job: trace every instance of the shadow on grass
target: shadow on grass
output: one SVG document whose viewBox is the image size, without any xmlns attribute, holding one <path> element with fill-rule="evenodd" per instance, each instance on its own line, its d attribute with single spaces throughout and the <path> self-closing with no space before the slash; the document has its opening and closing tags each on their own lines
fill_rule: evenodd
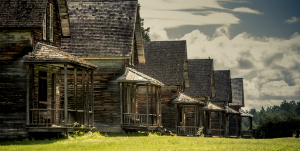
<svg viewBox="0 0 300 151">
<path fill-rule="evenodd" d="M 18 145 L 40 145 L 49 144 L 56 143 L 56 142 L 64 140 L 63 138 L 59 139 L 55 139 L 57 138 L 53 139 L 47 140 L 49 139 L 43 140 L 35 140 L 33 141 L 26 139 L 20 141 L 14 140 L 10 140 L 2 141 L 0 142 L 0 146 Z"/>
</svg>

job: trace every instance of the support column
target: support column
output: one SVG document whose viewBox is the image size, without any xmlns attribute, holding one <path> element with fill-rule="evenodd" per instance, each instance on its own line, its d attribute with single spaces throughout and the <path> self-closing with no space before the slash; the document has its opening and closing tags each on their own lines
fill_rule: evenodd
<svg viewBox="0 0 300 151">
<path fill-rule="evenodd" d="M 175 104 L 175 129 L 177 136 L 178 134 L 178 130 L 177 129 L 178 123 L 177 119 L 178 121 L 178 111 L 177 104 Z"/>
<path fill-rule="evenodd" d="M 203 124 L 204 126 L 203 133 L 205 137 L 207 135 L 206 131 L 207 132 L 206 128 L 207 129 L 206 114 L 206 111 L 203 111 Z"/>
<path fill-rule="evenodd" d="M 83 120 L 81 124 L 84 125 L 85 125 L 85 120 L 86 120 L 85 116 L 84 112 L 85 114 L 85 78 L 86 70 L 82 69 L 82 98 L 83 112 L 84 110 L 83 115 Z"/>
<path fill-rule="evenodd" d="M 160 121 L 160 125 L 162 125 L 162 112 L 161 108 L 162 106 L 161 101 L 162 103 L 161 94 L 161 90 L 162 92 L 161 87 L 159 87 L 159 93 L 158 91 L 159 95 L 158 98 L 159 96 L 159 111 Z"/>
<path fill-rule="evenodd" d="M 159 119 L 158 108 L 159 104 L 158 106 L 158 100 L 157 93 L 158 95 L 157 90 L 157 86 L 155 86 L 155 105 L 156 119 L 156 125 L 159 126 Z"/>
<path fill-rule="evenodd" d="M 150 85 L 151 89 L 151 123 L 152 125 L 154 121 L 153 116 L 154 115 L 153 112 L 153 85 Z"/>
<path fill-rule="evenodd" d="M 121 126 L 123 123 L 123 103 L 122 105 L 123 99 L 123 94 L 122 91 L 123 93 L 123 88 L 124 86 L 123 85 L 125 84 L 121 83 L 120 84 L 120 108 L 121 122 Z"/>
<path fill-rule="evenodd" d="M 29 116 L 30 112 L 29 108 L 30 94 L 30 90 L 29 86 L 30 80 L 30 75 L 31 71 L 30 73 L 30 68 L 29 64 L 26 64 L 27 76 L 26 92 L 26 126 L 29 126 L 30 124 L 30 114 Z"/>
<path fill-rule="evenodd" d="M 87 84 L 86 89 L 86 104 L 85 108 L 86 118 L 86 126 L 89 127 L 89 83 L 90 81 L 89 70 L 87 70 L 86 75 L 87 73 L 86 77 L 87 75 L 87 81 L 86 86 Z"/>
<path fill-rule="evenodd" d="M 252 117 L 249 117 L 249 125 L 250 123 L 249 128 L 249 135 L 251 139 L 252 136 Z"/>
<path fill-rule="evenodd" d="M 222 137 L 221 133 L 222 127 L 222 112 L 219 112 L 219 129 L 220 129 L 219 133 L 219 137 Z"/>
<path fill-rule="evenodd" d="M 65 127 L 67 127 L 68 121 L 68 93 L 67 78 L 67 64 L 64 64 L 64 113 L 65 121 L 64 119 L 65 123 Z"/>
<path fill-rule="evenodd" d="M 76 113 L 77 111 L 77 67 L 75 67 L 74 70 L 74 106 Z"/>
<path fill-rule="evenodd" d="M 147 126 L 149 129 L 149 93 L 148 95 L 149 92 L 148 88 L 149 90 L 148 85 L 147 83 L 146 88 L 146 105 L 147 119 Z"/>
<path fill-rule="evenodd" d="M 92 125 L 94 128 L 94 70 L 92 70 L 91 73 L 91 104 L 92 118 Z"/>
</svg>

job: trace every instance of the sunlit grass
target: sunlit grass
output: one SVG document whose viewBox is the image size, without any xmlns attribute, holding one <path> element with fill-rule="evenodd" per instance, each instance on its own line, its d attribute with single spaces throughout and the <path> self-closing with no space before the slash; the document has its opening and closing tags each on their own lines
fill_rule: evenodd
<svg viewBox="0 0 300 151">
<path fill-rule="evenodd" d="M 143 136 L 146 134 L 136 134 L 132 135 L 122 134 L 109 134 L 91 133 L 84 136 L 77 137 L 73 136 L 68 139 L 61 139 L 41 140 L 31 141 L 27 140 L 21 141 L 12 141 L 0 142 L 0 150 L 63 150 L 65 151 L 70 150 L 74 151 L 83 150 L 257 150 L 300 150 L 300 139 L 292 137 L 288 138 L 264 139 L 240 139 L 218 138 L 192 137 L 166 136 L 161 136 L 155 135 Z"/>
</svg>

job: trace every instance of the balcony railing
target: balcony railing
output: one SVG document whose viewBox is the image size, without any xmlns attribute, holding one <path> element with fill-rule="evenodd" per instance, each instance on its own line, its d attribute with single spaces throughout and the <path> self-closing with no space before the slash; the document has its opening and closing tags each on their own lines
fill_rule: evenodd
<svg viewBox="0 0 300 151">
<path fill-rule="evenodd" d="M 50 127 L 54 125 L 60 126 L 64 125 L 64 109 L 30 109 L 31 115 L 30 125 L 33 126 L 43 126 Z"/>
<path fill-rule="evenodd" d="M 147 126 L 147 114 L 131 113 L 123 113 L 123 121 L 122 125 L 126 125 L 139 126 Z M 149 126 L 157 126 L 157 121 L 156 123 L 157 119 L 156 114 L 149 114 L 149 120 L 148 122 Z"/>
<path fill-rule="evenodd" d="M 196 136 L 199 129 L 199 127 L 193 126 L 177 126 L 177 135 L 182 135 L 186 136 L 190 135 L 192 136 Z M 199 135 L 201 135 L 200 133 Z"/>
</svg>

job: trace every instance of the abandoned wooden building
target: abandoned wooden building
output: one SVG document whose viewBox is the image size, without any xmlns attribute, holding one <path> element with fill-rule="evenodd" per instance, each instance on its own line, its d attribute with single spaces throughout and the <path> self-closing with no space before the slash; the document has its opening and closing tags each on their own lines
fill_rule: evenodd
<svg viewBox="0 0 300 151">
<path fill-rule="evenodd" d="M 121 123 L 121 127 L 126 131 L 135 131 L 139 130 L 146 131 L 150 131 L 157 130 L 161 125 L 161 87 L 165 85 L 161 82 L 155 79 L 137 71 L 134 69 L 127 67 L 125 73 L 120 77 L 116 80 L 120 83 L 120 89 Z M 137 93 L 141 86 L 146 89 L 146 94 Z M 142 102 L 145 98 L 146 102 Z"/>
<path fill-rule="evenodd" d="M 64 15 L 62 10 L 67 10 L 64 0 L 57 1 L 55 0 L 33 0 L 29 1 L 15 0 L 2 0 L 0 3 L 1 7 L 0 14 L 0 70 L 0 137 L 8 135 L 16 135 L 17 132 L 23 135 L 29 134 L 27 128 L 32 120 L 28 122 L 28 109 L 26 105 L 27 97 L 27 72 L 25 63 L 23 62 L 23 56 L 34 50 L 38 42 L 48 45 L 47 49 L 52 46 L 57 47 L 56 49 L 60 49 L 62 36 L 69 36 L 61 31 L 66 31 L 62 28 L 64 20 L 62 17 Z M 45 83 L 49 74 L 45 72 L 41 72 L 42 78 Z M 44 109 L 50 107 L 47 102 L 43 102 Z M 36 86 L 33 88 L 38 91 L 40 87 Z M 31 96 L 36 97 L 37 94 L 30 94 Z M 41 113 L 44 111 L 34 111 L 37 113 Z M 59 72 L 57 66 L 57 76 Z M 44 120 L 39 120 L 39 122 L 46 121 Z"/>
<path fill-rule="evenodd" d="M 179 92 L 179 95 L 172 101 L 175 105 L 176 112 L 175 115 L 176 119 L 175 122 L 176 130 L 176 134 L 179 136 L 193 136 L 202 135 L 202 131 L 201 130 L 203 123 L 203 111 L 202 109 L 205 104 L 204 102 L 188 96 L 181 92 Z M 194 118 L 187 118 L 185 117 L 190 116 Z M 188 114 L 193 114 L 192 116 Z"/>
<path fill-rule="evenodd" d="M 26 65 L 27 69 L 26 114 L 26 128 L 28 132 L 66 132 L 73 131 L 75 127 L 80 127 L 84 125 L 86 129 L 92 128 L 93 126 L 94 85 L 93 83 L 94 71 L 97 67 L 94 65 L 60 50 L 56 47 L 50 46 L 39 42 L 35 47 L 34 51 L 23 57 L 23 61 Z M 78 72 L 80 69 L 80 81 L 78 81 Z M 71 73 L 72 76 L 67 76 Z"/>
<path fill-rule="evenodd" d="M 229 107 L 239 112 L 242 107 L 245 107 L 244 98 L 243 80 L 243 78 L 232 78 L 231 80 L 232 98 L 232 103 L 229 103 Z M 240 129 L 240 134 L 237 136 L 246 137 L 252 137 L 252 117 L 254 117 L 250 114 L 241 112 L 241 118 L 239 122 L 239 125 L 244 120 L 248 122 L 249 124 L 249 128 L 246 130 L 242 130 L 240 125 Z"/>
<path fill-rule="evenodd" d="M 175 106 L 171 101 L 177 96 L 179 91 L 183 91 L 187 87 L 189 87 L 188 73 L 187 58 L 187 52 L 186 41 L 154 41 L 150 42 L 144 42 L 145 56 L 145 64 L 140 64 L 138 71 L 139 71 L 160 81 L 165 84 L 163 88 L 162 86 L 161 94 L 162 122 L 162 126 L 169 131 L 176 132 L 176 128 L 174 123 L 176 119 L 174 115 L 176 111 Z M 145 89 L 140 89 L 139 93 L 145 93 Z"/>
<path fill-rule="evenodd" d="M 111 1 L 99 0 L 95 1 L 85 0 L 70 0 L 67 1 L 70 32 L 71 37 L 62 37 L 62 43 L 61 50 L 69 53 L 95 65 L 99 68 L 94 72 L 94 119 L 96 130 L 103 132 L 123 132 L 121 120 L 122 119 L 120 95 L 121 88 L 117 79 L 125 73 L 127 67 L 129 67 L 137 70 L 139 63 L 145 63 L 143 43 L 141 32 L 139 9 L 137 0 Z M 132 86 L 134 84 L 130 83 L 128 84 Z"/>
</svg>

